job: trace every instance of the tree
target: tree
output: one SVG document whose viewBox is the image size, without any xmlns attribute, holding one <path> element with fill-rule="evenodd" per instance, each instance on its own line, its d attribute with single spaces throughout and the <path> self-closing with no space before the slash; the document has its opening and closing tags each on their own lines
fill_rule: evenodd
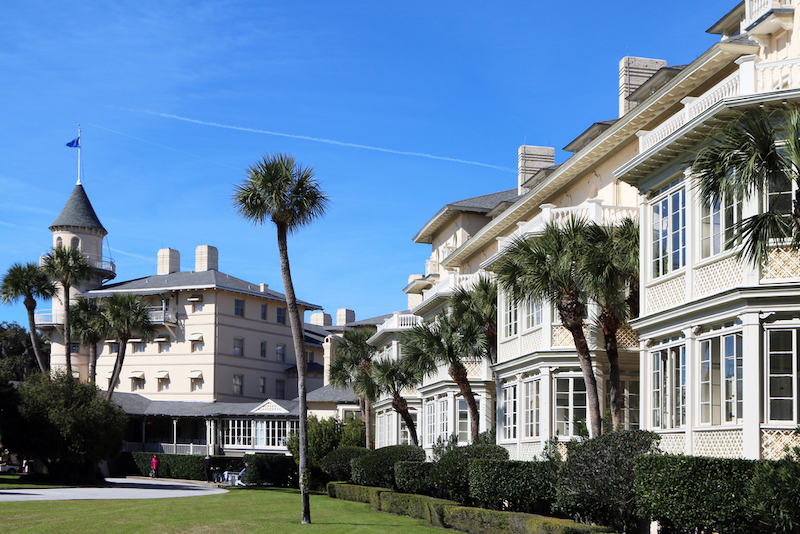
<svg viewBox="0 0 800 534">
<path fill-rule="evenodd" d="M 503 251 L 495 269 L 500 287 L 518 304 L 531 299 L 552 302 L 558 311 L 562 324 L 572 335 L 586 387 L 590 429 L 592 437 L 601 436 L 601 418 L 596 380 L 592 367 L 591 356 L 583 328 L 586 315 L 585 302 L 587 297 L 582 278 L 578 272 L 581 249 L 584 245 L 587 224 L 580 219 L 571 218 L 563 226 L 555 222 L 549 223 L 539 235 L 526 239 L 518 239 Z"/>
<path fill-rule="evenodd" d="M 758 107 L 742 113 L 716 132 L 710 145 L 701 150 L 694 162 L 692 170 L 701 201 L 706 208 L 731 207 L 754 197 L 760 200 L 764 194 L 769 199 L 765 210 L 731 225 L 725 237 L 725 246 L 729 247 L 740 241 L 743 245 L 738 254 L 739 259 L 744 259 L 757 266 L 763 265 L 767 259 L 770 242 L 791 238 L 792 246 L 800 245 L 800 186 L 800 134 L 800 112 L 797 108 L 770 113 Z M 792 199 L 792 181 L 797 189 Z"/>
<path fill-rule="evenodd" d="M 111 334 L 107 319 L 103 312 L 103 308 L 96 299 L 79 299 L 69 307 L 70 324 L 74 335 L 81 345 L 89 347 L 89 382 L 96 382 L 97 344 Z"/>
<path fill-rule="evenodd" d="M 580 252 L 578 273 L 582 279 L 588 297 L 598 304 L 600 310 L 596 321 L 604 335 L 604 346 L 609 363 L 610 399 L 610 407 L 613 431 L 618 429 L 623 422 L 623 394 L 621 388 L 617 332 L 631 315 L 630 303 L 626 292 L 634 280 L 638 289 L 638 263 L 631 262 L 632 246 L 624 240 L 629 239 L 633 233 L 638 236 L 638 224 L 628 218 L 621 226 L 603 226 L 591 224 L 586 227 L 587 237 Z"/>
<path fill-rule="evenodd" d="M 49 278 L 35 263 L 30 262 L 26 264 L 15 263 L 11 266 L 0 283 L 0 299 L 8 305 L 22 298 L 27 311 L 31 341 L 36 359 L 41 371 L 46 372 L 48 367 L 45 363 L 41 347 L 36 331 L 34 313 L 36 306 L 36 299 L 48 299 L 53 297 L 55 293 L 55 287 Z"/>
<path fill-rule="evenodd" d="M 68 311 L 70 299 L 70 289 L 89 278 L 91 270 L 87 257 L 77 248 L 67 248 L 59 245 L 43 256 L 42 269 L 47 276 L 56 283 L 60 283 L 63 289 L 63 303 L 65 311 L 64 322 L 64 339 L 67 373 L 72 373 L 71 352 L 71 330 L 70 315 Z"/>
<path fill-rule="evenodd" d="M 248 169 L 246 179 L 235 187 L 233 198 L 235 208 L 242 217 L 262 226 L 269 219 L 276 227 L 281 269 L 298 371 L 299 425 L 299 470 L 302 510 L 301 523 L 311 523 L 310 512 L 307 464 L 308 457 L 306 383 L 307 365 L 304 356 L 304 330 L 292 281 L 286 236 L 322 216 L 329 201 L 314 178 L 313 168 L 300 166 L 291 155 L 280 154 L 263 157 Z"/>
<path fill-rule="evenodd" d="M 379 392 L 390 395 L 392 399 L 392 407 L 401 417 L 407 426 L 413 445 L 419 446 L 416 425 L 410 414 L 407 401 L 403 395 L 404 389 L 415 388 L 422 383 L 423 376 L 419 369 L 411 366 L 405 359 L 385 358 L 372 362 L 372 376 Z"/>
<path fill-rule="evenodd" d="M 150 320 L 148 307 L 142 296 L 128 293 L 114 293 L 104 301 L 103 311 L 109 331 L 115 338 L 119 345 L 111 381 L 105 398 L 110 401 L 117 383 L 118 383 L 123 365 L 128 340 L 136 333 L 144 339 L 150 339 L 155 331 L 155 327 Z"/>
<path fill-rule="evenodd" d="M 0 384 L 0 404 L 4 409 L 0 411 L 0 430 L 4 446 L 18 454 L 40 459 L 54 478 L 64 480 L 73 480 L 93 478 L 99 461 L 114 458 L 122 448 L 127 417 L 120 407 L 103 399 L 95 384 L 82 383 L 68 374 L 59 371 L 52 377 L 47 373 L 36 373 L 16 389 L 8 384 Z"/>
<path fill-rule="evenodd" d="M 484 275 L 480 275 L 475 285 L 471 288 L 459 287 L 450 298 L 450 306 L 456 322 L 469 321 L 474 321 L 481 327 L 486 337 L 489 351 L 488 357 L 493 364 L 497 363 L 497 282 Z"/>
<path fill-rule="evenodd" d="M 28 377 L 31 367 L 35 362 L 30 337 L 24 328 L 16 323 L 2 322 L 0 326 L 0 382 L 6 382 L 10 380 L 23 380 Z"/>
<path fill-rule="evenodd" d="M 331 383 L 340 387 L 352 387 L 358 397 L 366 428 L 366 449 L 374 449 L 374 442 L 371 409 L 371 405 L 377 398 L 378 390 L 371 374 L 372 361 L 376 351 L 375 347 L 368 344 L 367 340 L 374 334 L 370 328 L 358 328 L 345 331 L 336 345 L 335 357 L 331 363 L 329 373 Z"/>
<path fill-rule="evenodd" d="M 437 372 L 440 365 L 446 365 L 450 376 L 458 386 L 469 410 L 471 425 L 471 440 L 477 440 L 479 433 L 478 409 L 464 362 L 479 360 L 488 352 L 486 338 L 481 327 L 474 323 L 458 323 L 450 312 L 445 310 L 439 313 L 431 323 L 417 325 L 410 330 L 403 332 L 401 342 L 404 357 L 413 369 L 425 376 L 432 376 Z"/>
</svg>

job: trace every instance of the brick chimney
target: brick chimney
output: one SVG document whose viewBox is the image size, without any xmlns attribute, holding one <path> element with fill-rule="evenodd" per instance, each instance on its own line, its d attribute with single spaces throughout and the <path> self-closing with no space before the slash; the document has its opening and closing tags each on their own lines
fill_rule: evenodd
<svg viewBox="0 0 800 534">
<path fill-rule="evenodd" d="M 667 62 L 663 60 L 648 58 L 626 56 L 621 59 L 619 66 L 619 118 L 638 105 L 634 102 L 628 101 L 627 98 L 656 72 L 661 68 L 666 66 Z"/>
</svg>

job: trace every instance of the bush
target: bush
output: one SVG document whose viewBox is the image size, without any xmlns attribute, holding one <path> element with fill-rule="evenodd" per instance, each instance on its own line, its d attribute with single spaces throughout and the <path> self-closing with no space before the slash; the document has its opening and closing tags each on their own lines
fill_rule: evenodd
<svg viewBox="0 0 800 534">
<path fill-rule="evenodd" d="M 752 488 L 753 512 L 758 523 L 771 532 L 800 532 L 800 460 L 800 447 L 795 447 L 791 452 L 778 461 L 762 461 L 756 465 Z"/>
<path fill-rule="evenodd" d="M 435 464 L 430 462 L 408 461 L 400 461 L 395 464 L 395 483 L 398 490 L 405 493 L 419 494 L 424 495 L 431 495 L 434 489 L 430 481 L 430 472 Z"/>
<path fill-rule="evenodd" d="M 642 456 L 636 460 L 636 490 L 639 508 L 643 516 L 658 521 L 663 525 L 682 531 L 716 531 L 724 534 L 754 532 L 752 515 L 747 502 L 756 462 L 747 460 L 682 456 Z"/>
<path fill-rule="evenodd" d="M 635 462 L 637 457 L 655 453 L 659 436 L 655 433 L 637 430 L 618 430 L 593 439 L 568 444 L 568 456 L 558 475 L 556 508 L 571 516 L 586 522 L 592 522 L 612 527 L 621 532 L 637 532 L 639 511 L 637 505 L 635 487 Z"/>
<path fill-rule="evenodd" d="M 547 461 L 532 462 L 482 459 L 469 461 L 469 483 L 470 497 L 479 505 L 486 508 L 550 515 L 552 506 L 555 501 L 558 467 Z"/>
<path fill-rule="evenodd" d="M 395 476 L 394 471 L 396 463 L 402 461 L 424 461 L 426 457 L 424 450 L 412 445 L 394 445 L 370 451 L 366 454 L 351 461 L 352 479 L 355 484 L 388 488 L 395 488 Z"/>
<path fill-rule="evenodd" d="M 296 464 L 290 456 L 275 454 L 256 454 L 252 455 L 245 455 L 243 459 L 246 466 L 245 476 L 243 482 L 249 485 L 268 485 L 282 487 L 297 487 L 298 474 Z"/>
<path fill-rule="evenodd" d="M 445 453 L 437 463 L 432 467 L 430 475 L 430 482 L 442 495 L 436 495 L 462 503 L 466 502 L 469 498 L 469 478 L 468 465 L 470 460 L 477 459 L 487 459 L 508 460 L 508 450 L 496 445 L 469 445 L 456 448 Z"/>
<path fill-rule="evenodd" d="M 204 480 L 205 476 L 202 466 L 202 456 L 192 455 L 181 455 L 158 453 L 158 457 L 160 461 L 159 477 L 195 480 Z M 243 458 L 222 456 L 211 456 L 212 468 L 218 468 L 221 475 L 226 471 L 241 471 L 245 466 Z M 150 472 L 153 453 L 145 452 L 132 452 L 133 459 L 139 472 L 143 476 L 148 476 Z"/>
<path fill-rule="evenodd" d="M 362 447 L 346 446 L 341 446 L 329 453 L 321 462 L 321 468 L 332 480 L 341 481 L 351 481 L 351 468 L 350 463 L 353 458 L 361 457 L 369 452 L 366 448 Z"/>
</svg>

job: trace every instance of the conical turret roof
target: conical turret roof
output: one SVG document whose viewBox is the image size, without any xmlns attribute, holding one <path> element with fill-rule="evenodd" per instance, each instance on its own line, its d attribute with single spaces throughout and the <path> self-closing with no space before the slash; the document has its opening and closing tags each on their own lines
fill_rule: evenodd
<svg viewBox="0 0 800 534">
<path fill-rule="evenodd" d="M 56 220 L 50 225 L 49 230 L 54 231 L 56 227 L 67 226 L 88 228 L 100 230 L 104 236 L 107 232 L 99 220 L 81 184 L 77 184 Z"/>
</svg>

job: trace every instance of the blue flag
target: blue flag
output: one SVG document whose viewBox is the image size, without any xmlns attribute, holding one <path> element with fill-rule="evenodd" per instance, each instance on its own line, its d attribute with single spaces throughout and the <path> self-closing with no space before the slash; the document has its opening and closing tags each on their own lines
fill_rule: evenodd
<svg viewBox="0 0 800 534">
<path fill-rule="evenodd" d="M 81 147 L 80 142 L 80 137 L 79 137 L 67 143 L 66 144 L 67 147 L 74 147 L 79 148 Z"/>
</svg>

